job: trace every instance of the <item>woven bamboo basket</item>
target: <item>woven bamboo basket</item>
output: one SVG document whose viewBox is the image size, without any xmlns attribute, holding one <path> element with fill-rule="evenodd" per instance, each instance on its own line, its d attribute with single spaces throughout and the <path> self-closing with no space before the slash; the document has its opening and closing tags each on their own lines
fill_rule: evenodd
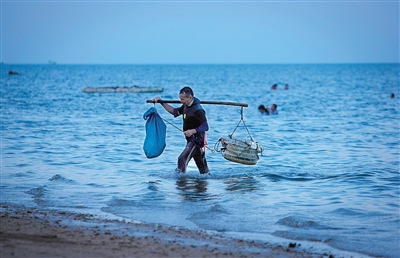
<svg viewBox="0 0 400 258">
<path fill-rule="evenodd" d="M 234 162 L 247 165 L 255 165 L 259 159 L 258 153 L 260 153 L 264 150 L 262 146 L 256 142 L 252 141 L 245 141 L 235 138 L 228 138 L 222 137 L 219 141 L 222 145 L 221 150 L 223 153 L 223 157 L 228 160 Z"/>
</svg>

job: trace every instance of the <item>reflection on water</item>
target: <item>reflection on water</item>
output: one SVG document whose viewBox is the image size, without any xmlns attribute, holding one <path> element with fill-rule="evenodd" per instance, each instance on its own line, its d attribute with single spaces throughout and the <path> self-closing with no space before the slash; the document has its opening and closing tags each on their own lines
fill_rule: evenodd
<svg viewBox="0 0 400 258">
<path fill-rule="evenodd" d="M 179 195 L 182 196 L 185 201 L 190 201 L 194 202 L 208 200 L 212 199 L 211 195 L 207 193 L 208 182 L 206 180 L 197 178 L 190 178 L 182 177 L 178 179 L 176 183 Z"/>
<path fill-rule="evenodd" d="M 260 189 L 260 182 L 250 175 L 249 177 L 229 178 L 223 182 L 227 185 L 226 188 L 227 191 L 239 191 L 242 193 L 255 191 Z"/>
</svg>

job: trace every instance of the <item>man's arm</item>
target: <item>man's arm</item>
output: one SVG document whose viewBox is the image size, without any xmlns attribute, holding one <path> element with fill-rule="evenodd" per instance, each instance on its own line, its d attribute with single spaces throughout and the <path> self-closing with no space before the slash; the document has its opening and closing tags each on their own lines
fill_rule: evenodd
<svg viewBox="0 0 400 258">
<path fill-rule="evenodd" d="M 174 115 L 174 108 L 170 105 L 167 103 L 160 103 L 165 109 L 166 110 L 171 114 Z M 155 102 L 157 102 L 159 100 L 163 100 L 159 97 L 156 97 L 152 100 Z"/>
<path fill-rule="evenodd" d="M 195 114 L 197 119 L 200 124 L 196 129 L 196 132 L 201 133 L 208 131 L 209 129 L 208 123 L 206 118 L 205 111 L 203 110 L 197 110 Z"/>
</svg>

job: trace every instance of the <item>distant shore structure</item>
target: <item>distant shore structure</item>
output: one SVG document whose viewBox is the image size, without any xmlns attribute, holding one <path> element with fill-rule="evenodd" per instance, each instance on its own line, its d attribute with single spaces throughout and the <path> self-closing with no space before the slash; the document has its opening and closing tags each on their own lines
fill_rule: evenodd
<svg viewBox="0 0 400 258">
<path fill-rule="evenodd" d="M 134 85 L 136 86 L 120 86 L 100 87 L 88 87 L 81 90 L 85 93 L 140 93 L 159 92 L 163 92 L 163 88 L 161 87 L 144 87 L 138 86 Z"/>
</svg>

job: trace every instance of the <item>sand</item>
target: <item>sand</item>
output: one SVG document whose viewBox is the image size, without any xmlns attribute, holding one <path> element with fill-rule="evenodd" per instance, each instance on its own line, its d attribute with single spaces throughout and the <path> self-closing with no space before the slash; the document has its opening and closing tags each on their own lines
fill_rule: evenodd
<svg viewBox="0 0 400 258">
<path fill-rule="evenodd" d="M 272 245 L 264 242 L 257 242 L 223 237 L 217 233 L 210 233 L 200 230 L 190 230 L 183 228 L 160 225 L 136 223 L 117 220 L 107 220 L 88 215 L 56 211 L 41 210 L 21 207 L 9 204 L 2 204 L 0 208 L 0 257 L 108 257 L 317 257 L 330 256 L 326 254 L 318 254 L 302 250 L 297 244 L 288 242 L 287 246 Z"/>
</svg>

